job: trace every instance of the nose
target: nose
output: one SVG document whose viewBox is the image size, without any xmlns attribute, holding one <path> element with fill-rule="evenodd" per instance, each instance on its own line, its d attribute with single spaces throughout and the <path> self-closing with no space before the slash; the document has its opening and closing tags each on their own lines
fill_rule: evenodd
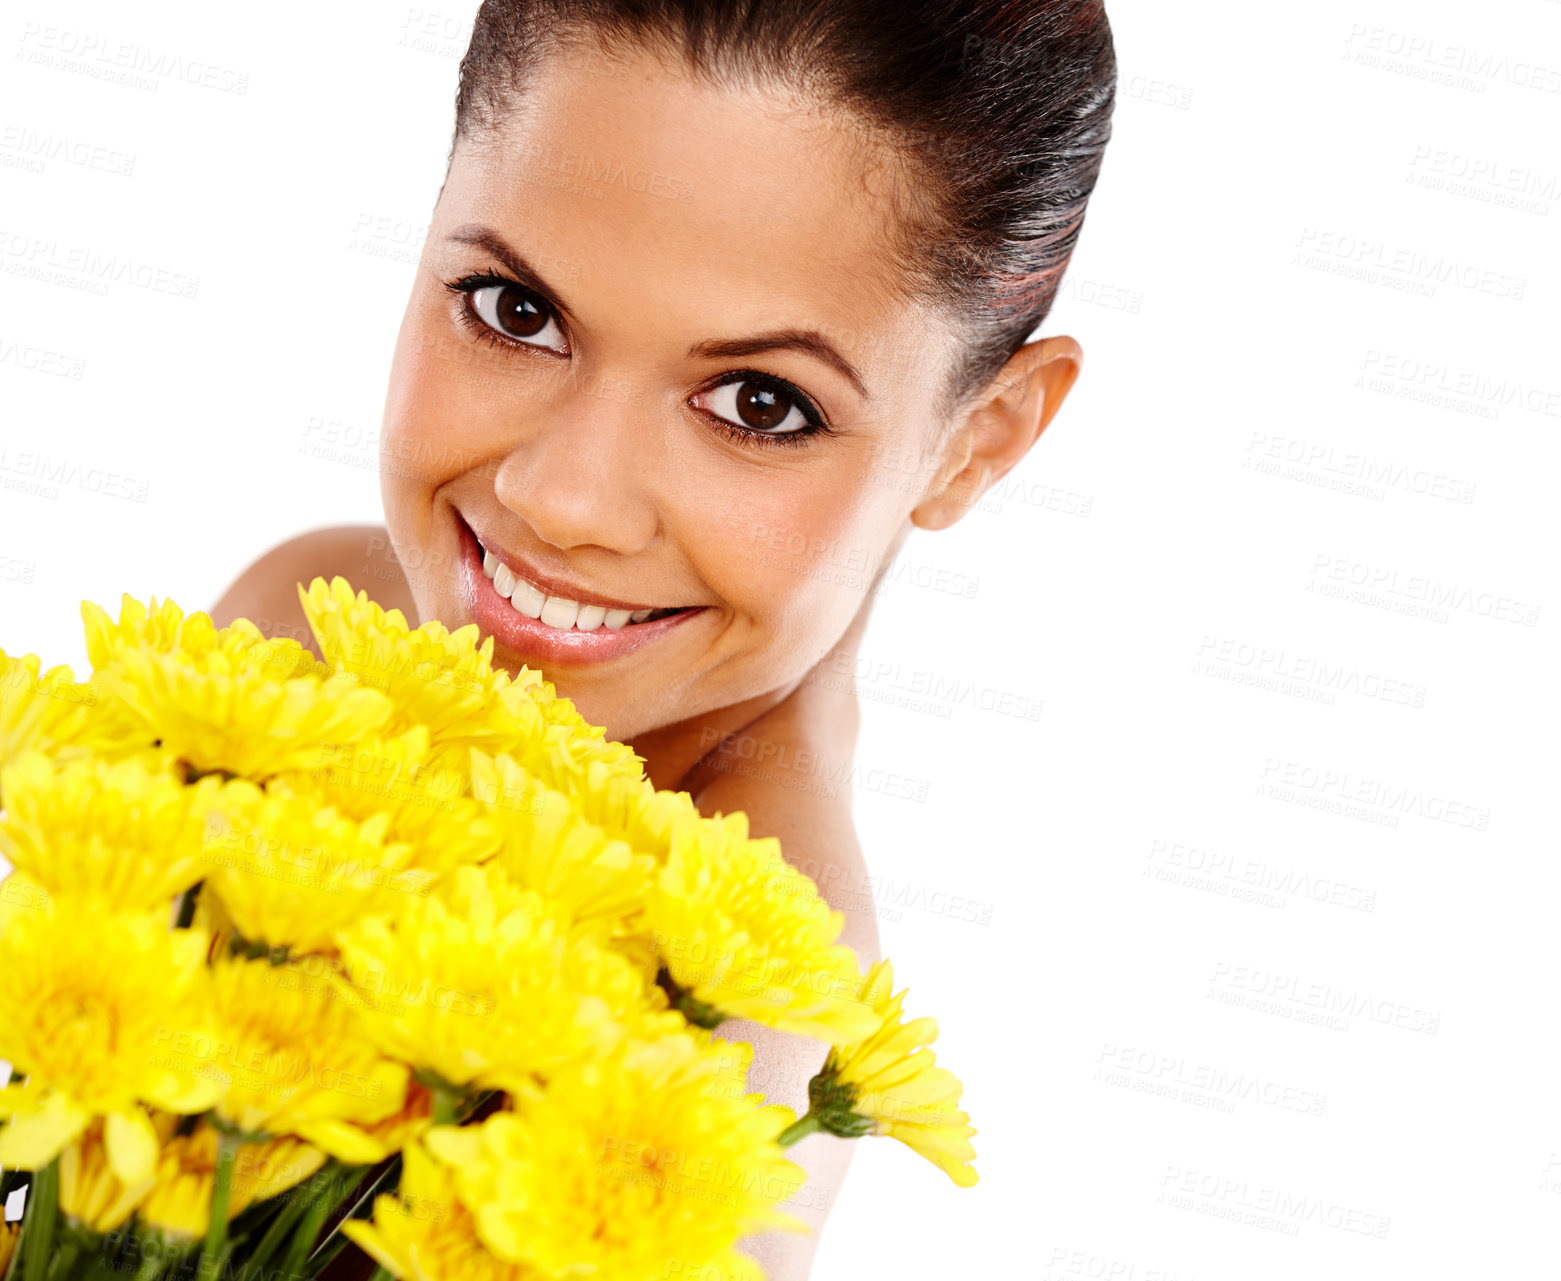
<svg viewBox="0 0 1561 1281">
<path fill-rule="evenodd" d="M 626 555 L 643 550 L 654 538 L 661 522 L 653 487 L 655 442 L 660 433 L 647 420 L 646 408 L 627 392 L 625 384 L 603 383 L 600 388 L 576 387 L 544 406 L 533 406 L 529 429 L 501 463 L 495 475 L 496 498 L 525 521 L 540 539 L 562 550 L 594 546 Z"/>
</svg>

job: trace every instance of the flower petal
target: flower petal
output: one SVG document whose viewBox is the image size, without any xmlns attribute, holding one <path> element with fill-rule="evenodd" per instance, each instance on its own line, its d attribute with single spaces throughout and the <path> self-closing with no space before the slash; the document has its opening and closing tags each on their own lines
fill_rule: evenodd
<svg viewBox="0 0 1561 1281">
<path fill-rule="evenodd" d="M 116 1178 L 129 1186 L 153 1177 L 160 1145 L 157 1134 L 144 1110 L 137 1106 L 106 1115 L 104 1132 L 105 1147 L 110 1167 Z"/>
<path fill-rule="evenodd" d="M 71 1104 L 60 1094 L 49 1095 L 41 1105 L 31 1110 L 22 1110 L 19 1096 L 25 1091 L 11 1086 L 5 1092 L 5 1103 L 11 1112 L 11 1119 L 0 1132 L 0 1166 L 16 1169 L 37 1169 L 46 1165 L 87 1126 L 90 1117 L 88 1112 Z"/>
</svg>

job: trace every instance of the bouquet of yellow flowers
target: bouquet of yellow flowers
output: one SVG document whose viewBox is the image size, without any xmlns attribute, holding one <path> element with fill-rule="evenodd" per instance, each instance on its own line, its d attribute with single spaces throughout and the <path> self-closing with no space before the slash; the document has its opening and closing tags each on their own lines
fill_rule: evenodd
<svg viewBox="0 0 1561 1281">
<path fill-rule="evenodd" d="M 967 1186 L 976 1180 L 959 1080 L 933 1062 L 934 1021 L 905 1020 L 886 961 L 860 974 L 853 952 L 836 942 L 843 921 L 771 840 L 750 837 L 744 814 L 700 816 L 688 794 L 655 789 L 632 750 L 592 726 L 536 672 L 496 670 L 476 628 L 412 627 L 339 579 L 299 589 L 323 662 L 300 643 L 125 596 L 118 620 L 84 602 L 90 679 L 0 652 L 0 851 L 15 869 L 0 885 L 0 1054 L 14 1074 L 0 1092 L 0 1203 L 25 1187 L 21 1222 L 0 1224 L 0 1275 L 12 1280 L 317 1277 L 349 1240 L 379 1264 L 376 1275 L 444 1281 L 763 1276 L 736 1244 L 745 1233 L 802 1226 L 782 1208 L 803 1182 L 785 1147 L 811 1132 L 893 1135 Z M 711 1034 L 729 1016 L 820 1038 L 832 1046 L 801 1118 L 746 1088 L 752 1046 Z"/>
</svg>

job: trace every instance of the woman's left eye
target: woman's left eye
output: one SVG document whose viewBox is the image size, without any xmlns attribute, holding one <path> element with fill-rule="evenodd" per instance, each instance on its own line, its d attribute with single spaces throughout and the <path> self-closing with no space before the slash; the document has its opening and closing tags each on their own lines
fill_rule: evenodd
<svg viewBox="0 0 1561 1281">
<path fill-rule="evenodd" d="M 484 284 L 467 292 L 471 309 L 482 323 L 502 337 L 512 341 L 545 348 L 562 354 L 568 352 L 568 343 L 550 305 L 533 291 L 513 282 Z"/>
<path fill-rule="evenodd" d="M 801 399 L 787 390 L 784 384 L 743 375 L 692 398 L 692 403 L 744 432 L 758 436 L 782 436 L 819 429 L 818 420 L 804 409 Z"/>
</svg>

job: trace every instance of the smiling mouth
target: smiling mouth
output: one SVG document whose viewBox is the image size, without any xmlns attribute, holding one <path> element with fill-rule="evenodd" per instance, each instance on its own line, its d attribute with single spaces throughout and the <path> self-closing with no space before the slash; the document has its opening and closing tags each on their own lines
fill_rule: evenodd
<svg viewBox="0 0 1561 1281">
<path fill-rule="evenodd" d="M 482 569 L 499 596 L 505 599 L 516 612 L 549 628 L 562 632 L 615 631 L 685 612 L 691 607 L 648 607 L 635 609 L 548 594 L 541 588 L 518 575 L 478 539 L 477 545 L 482 558 Z"/>
</svg>

